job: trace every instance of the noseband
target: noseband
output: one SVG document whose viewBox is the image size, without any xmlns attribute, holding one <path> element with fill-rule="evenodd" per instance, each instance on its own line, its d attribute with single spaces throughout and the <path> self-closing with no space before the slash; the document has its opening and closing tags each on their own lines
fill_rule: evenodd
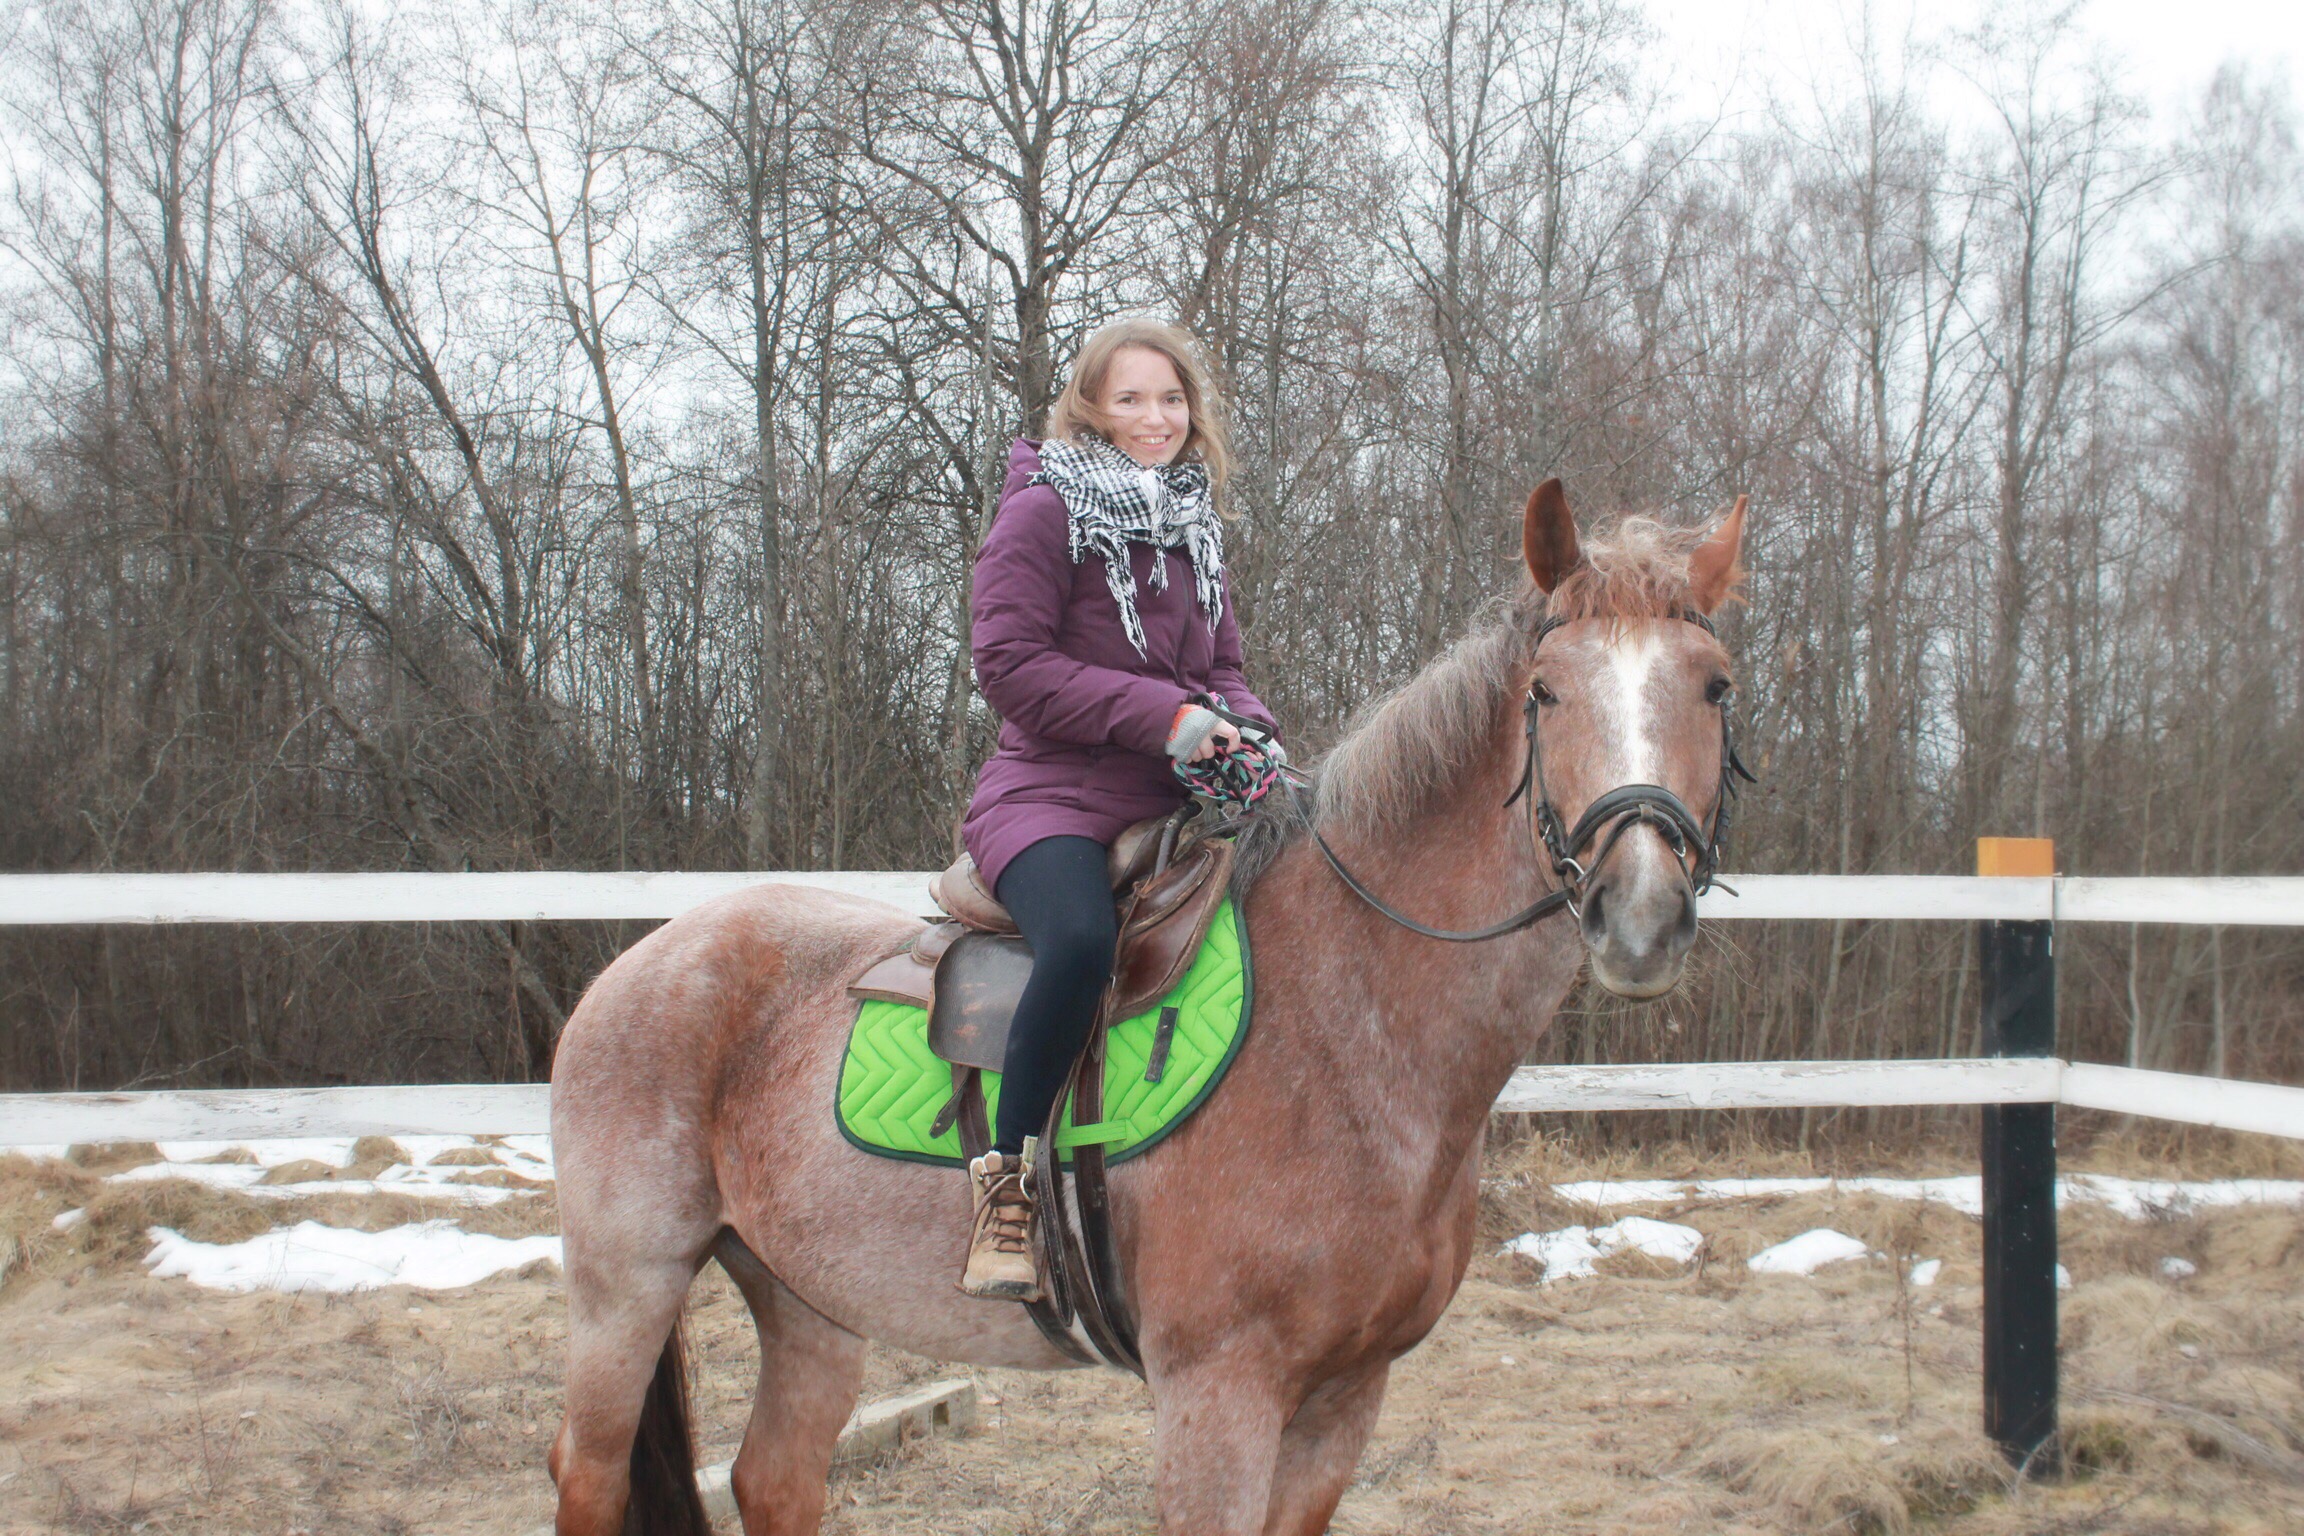
<svg viewBox="0 0 2304 1536">
<path fill-rule="evenodd" d="M 1673 850 L 1693 897 L 1713 888 L 1725 852 L 1739 780 L 1758 782 L 1737 755 L 1727 697 L 1720 699 L 1721 753 L 1717 792 L 1710 825 L 1702 824 L 1668 788 L 1651 784 L 1623 784 L 1597 797 L 1572 826 L 1568 828 L 1546 786 L 1540 738 L 1540 702 L 1532 679 L 1524 703 L 1526 754 L 1521 776 L 1504 807 L 1530 796 L 1535 830 L 1560 885 L 1518 913 L 1486 927 L 1462 931 L 1438 929 L 1420 923 L 1391 908 L 1353 876 L 1307 817 L 1311 838 L 1334 871 L 1354 893 L 1388 919 L 1421 935 L 1453 942 L 1478 942 L 1522 929 L 1563 908 L 1580 917 L 1583 895 L 1626 832 L 1640 824 L 1655 826 Z M 1717 635 L 1709 618 L 1691 608 L 1673 615 Z M 1548 617 L 1537 631 L 1532 651 L 1567 620 Z"/>
</svg>

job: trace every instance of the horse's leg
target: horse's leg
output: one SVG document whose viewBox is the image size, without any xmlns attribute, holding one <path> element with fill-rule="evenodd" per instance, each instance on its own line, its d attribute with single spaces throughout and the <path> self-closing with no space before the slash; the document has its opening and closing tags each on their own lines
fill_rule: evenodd
<svg viewBox="0 0 2304 1536">
<path fill-rule="evenodd" d="M 770 1272 L 732 1233 L 718 1246 L 720 1260 L 747 1299 L 759 1336 L 760 1364 L 753 1410 L 731 1475 L 745 1536 L 812 1536 L 819 1528 L 829 1468 L 839 1435 L 855 1403 L 863 1366 L 866 1341 L 816 1313 Z"/>
<path fill-rule="evenodd" d="M 632 1452 L 649 1389 L 695 1273 L 696 1258 L 675 1256 L 607 1265 L 579 1262 L 572 1254 L 568 1272 L 570 1323 L 564 1418 L 547 1463 L 557 1487 L 556 1536 L 616 1536 L 623 1530 L 631 1486 Z M 684 1440 L 687 1432 L 684 1420 L 677 1429 Z"/>
<path fill-rule="evenodd" d="M 1189 1371 L 1155 1378 L 1155 1493 L 1161 1536 L 1258 1536 L 1265 1530 L 1282 1427 L 1289 1416 L 1277 1384 L 1261 1369 L 1249 1373 L 1213 1361 Z"/>
<path fill-rule="evenodd" d="M 1316 1536 L 1325 1530 L 1350 1480 L 1378 1415 L 1388 1375 L 1389 1361 L 1382 1361 L 1322 1384 L 1302 1405 L 1282 1433 L 1263 1536 Z"/>
</svg>

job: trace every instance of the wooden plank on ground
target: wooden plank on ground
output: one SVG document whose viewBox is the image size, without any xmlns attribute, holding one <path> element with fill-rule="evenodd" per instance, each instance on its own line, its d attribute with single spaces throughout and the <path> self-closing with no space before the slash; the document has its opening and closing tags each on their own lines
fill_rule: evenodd
<svg viewBox="0 0 2304 1536">
<path fill-rule="evenodd" d="M 2066 1105 L 2304 1140 L 2304 1088 L 2081 1063 L 2065 1066 L 2061 1099 Z"/>
<path fill-rule="evenodd" d="M 1975 1058 L 1921 1061 L 1712 1063 L 1647 1066 L 1525 1066 L 1518 1069 L 1495 1104 L 1498 1112 L 1544 1112 L 1650 1109 L 1683 1110 L 1872 1106 L 1880 1107 L 2052 1102 L 2057 1098 L 2059 1063 L 2053 1060 Z"/>
</svg>

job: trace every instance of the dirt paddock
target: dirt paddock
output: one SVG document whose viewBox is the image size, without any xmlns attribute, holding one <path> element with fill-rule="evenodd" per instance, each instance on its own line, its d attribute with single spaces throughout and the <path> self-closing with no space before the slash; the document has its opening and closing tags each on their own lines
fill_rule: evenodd
<svg viewBox="0 0 2304 1536">
<path fill-rule="evenodd" d="M 1593 1278 L 1543 1283 L 1538 1264 L 1496 1251 L 1507 1237 L 1619 1216 L 1561 1204 L 1550 1186 L 1579 1177 L 1690 1177 L 1697 1162 L 1668 1152 L 1602 1169 L 1532 1142 L 1497 1158 L 1480 1257 L 1435 1336 L 1397 1366 L 1380 1425 L 1333 1528 L 1348 1533 L 1954 1532 L 1959 1533 L 2292 1533 L 2304 1529 L 2304 1213 L 2262 1206 L 2137 1221 L 2086 1206 L 2064 1213 L 2064 1426 L 2069 1475 L 2019 1487 L 1979 1433 L 1978 1224 L 1946 1208 L 1874 1196 L 1823 1194 L 1638 1208 L 1703 1231 L 1706 1247 L 1692 1271 L 1618 1253 Z M 441 1214 L 504 1236 L 556 1229 L 549 1193 L 474 1211 L 395 1197 L 322 1197 L 271 1204 L 181 1183 L 103 1184 L 129 1152 L 68 1164 L 0 1160 L 0 1531 L 528 1535 L 550 1517 L 543 1455 L 557 1421 L 563 1313 L 549 1263 L 460 1291 L 228 1296 L 143 1272 L 148 1225 L 224 1242 L 307 1218 L 374 1229 Z M 1139 1536 L 1151 1530 L 1149 1396 L 1115 1374 L 982 1372 L 986 1429 L 836 1474 L 828 1530 L 847 1536 Z M 704 1457 L 732 1455 L 749 1396 L 754 1347 L 740 1301 L 715 1268 L 696 1288 L 691 1315 Z M 1743 1261 L 1761 1248 L 1817 1226 L 1837 1228 L 1885 1255 L 1799 1276 L 1754 1275 Z M 875 1348 L 866 1397 L 955 1373 L 949 1366 Z M 1705 1161 L 1703 1174 L 1810 1172 L 1804 1159 Z M 2203 1177 L 2199 1160 L 2146 1168 L 2133 1148 L 2104 1171 Z M 1909 1283 L 1912 1257 L 1944 1261 L 1932 1286 Z M 88 1217 L 62 1233 L 51 1222 L 73 1207 Z"/>
</svg>

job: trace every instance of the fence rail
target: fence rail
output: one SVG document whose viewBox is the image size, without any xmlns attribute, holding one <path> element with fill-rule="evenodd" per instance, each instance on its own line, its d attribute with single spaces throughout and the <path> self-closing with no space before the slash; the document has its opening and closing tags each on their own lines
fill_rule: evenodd
<svg viewBox="0 0 2304 1536">
<path fill-rule="evenodd" d="M 717 872 L 673 873 L 535 871 L 500 873 L 243 874 L 0 874 L 0 925 L 617 920 L 662 920 L 728 893 L 764 883 L 794 884 L 873 898 L 926 912 L 928 872 Z M 2304 877 L 2039 877 L 1746 875 L 1727 878 L 1734 891 L 1714 890 L 1700 899 L 1700 917 L 1707 919 L 2017 921 L 2304 926 Z"/>
<path fill-rule="evenodd" d="M 2056 1103 L 2304 1140 L 2304 1088 L 2068 1063 L 2051 1058 L 2010 1057 L 1868 1062 L 1783 1062 L 1521 1067 L 1494 1103 L 1499 1113 L 1990 1105 Z M 54 1145 L 114 1139 L 225 1141 L 257 1138 L 418 1134 L 517 1134 L 549 1131 L 548 1084 L 478 1085 L 0 1095 L 0 1143 Z"/>
</svg>

